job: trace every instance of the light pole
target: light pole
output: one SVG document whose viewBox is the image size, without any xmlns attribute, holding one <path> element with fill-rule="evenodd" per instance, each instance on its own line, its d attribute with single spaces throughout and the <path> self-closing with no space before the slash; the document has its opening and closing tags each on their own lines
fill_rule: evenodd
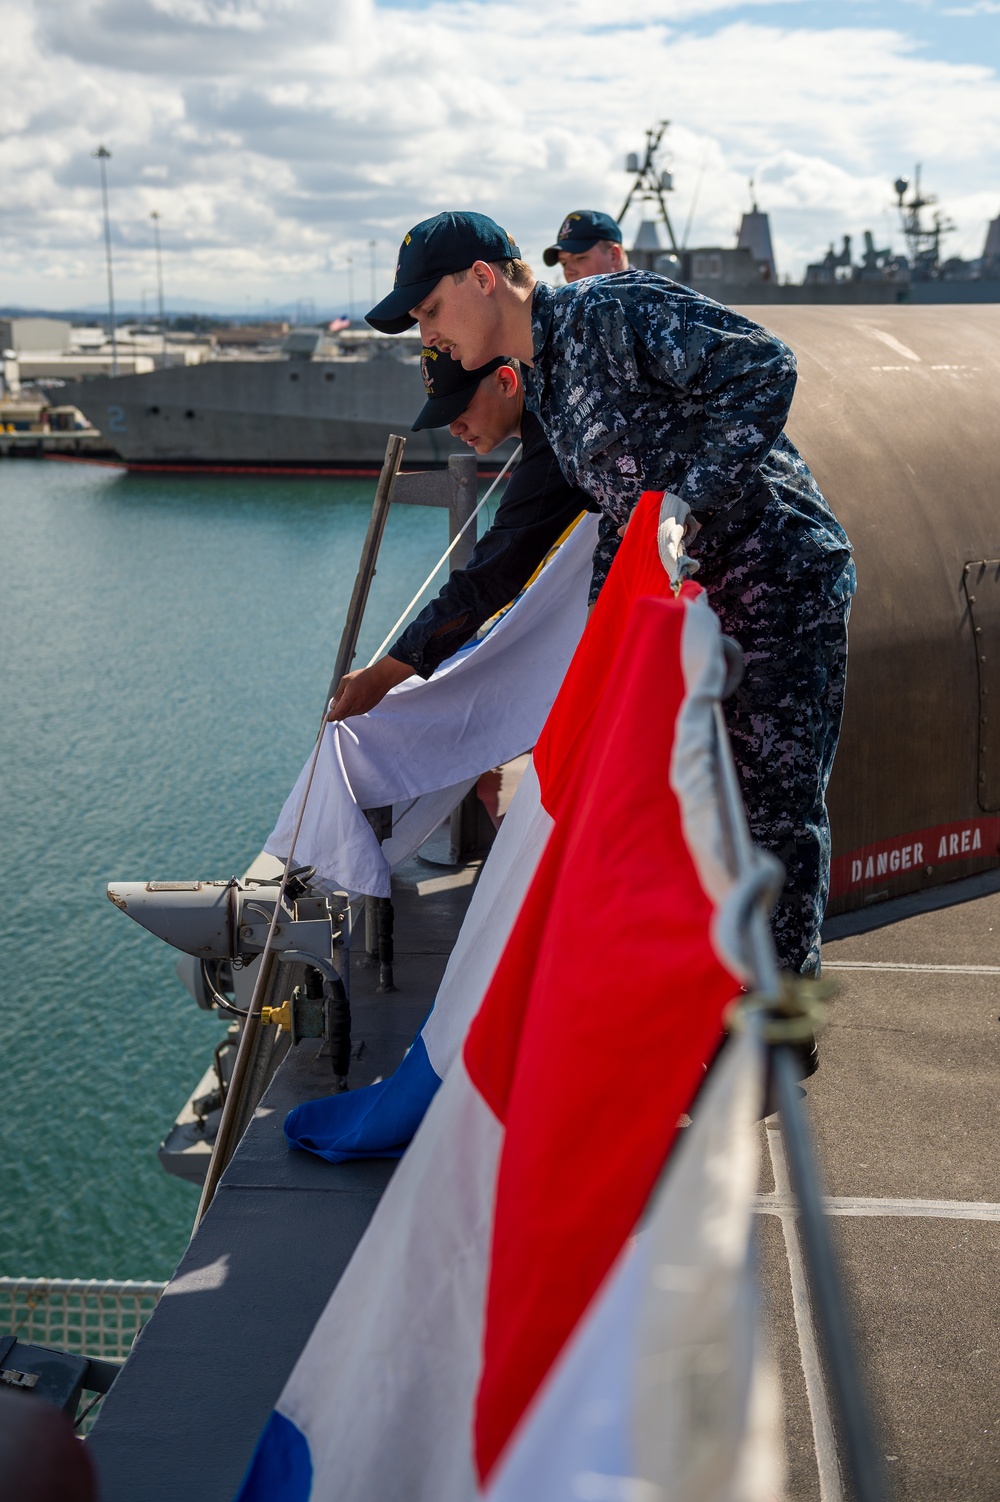
<svg viewBox="0 0 1000 1502">
<path fill-rule="evenodd" d="M 106 161 L 111 158 L 111 153 L 102 145 L 91 155 L 99 161 L 101 177 L 103 206 L 110 326 L 110 334 L 112 350 L 112 376 L 116 377 L 119 373 L 113 281 L 109 210 L 106 170 Z"/>
<path fill-rule="evenodd" d="M 166 353 L 167 339 L 165 321 L 161 248 L 159 225 L 161 216 L 158 211 L 152 211 L 150 216 L 153 223 L 157 273 L 159 311 L 161 330 L 161 350 L 163 367 L 166 367 Z"/>
<path fill-rule="evenodd" d="M 346 259 L 348 282 L 348 316 L 351 321 L 354 317 L 354 292 L 353 269 L 353 258 L 349 255 Z"/>
<path fill-rule="evenodd" d="M 374 307 L 377 301 L 376 290 L 376 240 L 372 238 L 369 242 L 370 260 L 370 280 L 371 306 Z"/>
</svg>

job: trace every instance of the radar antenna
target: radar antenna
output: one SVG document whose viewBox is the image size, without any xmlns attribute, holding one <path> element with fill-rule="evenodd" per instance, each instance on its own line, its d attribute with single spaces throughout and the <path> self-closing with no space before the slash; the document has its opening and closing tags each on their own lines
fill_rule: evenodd
<svg viewBox="0 0 1000 1502">
<path fill-rule="evenodd" d="M 621 223 L 635 196 L 640 195 L 644 201 L 654 200 L 658 203 L 666 228 L 671 248 L 675 255 L 680 254 L 669 215 L 664 194 L 673 188 L 672 174 L 668 171 L 657 171 L 655 164 L 655 156 L 669 123 L 666 119 L 647 129 L 645 152 L 641 162 L 637 153 L 629 153 L 626 162 L 626 170 L 634 176 L 623 206 L 616 220 Z"/>
</svg>

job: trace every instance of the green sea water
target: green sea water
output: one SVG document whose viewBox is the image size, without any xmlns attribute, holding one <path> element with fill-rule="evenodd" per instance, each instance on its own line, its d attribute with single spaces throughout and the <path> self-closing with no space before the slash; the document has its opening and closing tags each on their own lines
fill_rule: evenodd
<svg viewBox="0 0 1000 1502">
<path fill-rule="evenodd" d="M 260 849 L 313 742 L 372 503 L 374 481 L 130 476 L 116 469 L 41 461 L 1 461 L 0 466 L 0 836 L 2 843 L 0 990 L 0 1274 L 19 1277 L 163 1278 L 169 1276 L 189 1236 L 198 1191 L 164 1174 L 155 1150 L 225 1030 L 220 1019 L 198 1011 L 173 973 L 177 954 L 116 911 L 104 894 L 108 879 L 226 878 L 243 870 Z M 447 544 L 446 514 L 423 507 L 398 508 L 390 518 L 357 660 L 366 661 Z"/>
</svg>

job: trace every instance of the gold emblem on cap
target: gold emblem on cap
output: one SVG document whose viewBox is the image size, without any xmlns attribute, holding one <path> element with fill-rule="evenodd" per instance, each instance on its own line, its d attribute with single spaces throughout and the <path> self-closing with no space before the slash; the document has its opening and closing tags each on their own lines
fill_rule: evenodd
<svg viewBox="0 0 1000 1502">
<path fill-rule="evenodd" d="M 438 350 L 426 347 L 422 350 L 421 363 L 421 372 L 426 394 L 430 397 L 433 393 L 433 373 L 431 362 L 438 358 Z"/>
</svg>

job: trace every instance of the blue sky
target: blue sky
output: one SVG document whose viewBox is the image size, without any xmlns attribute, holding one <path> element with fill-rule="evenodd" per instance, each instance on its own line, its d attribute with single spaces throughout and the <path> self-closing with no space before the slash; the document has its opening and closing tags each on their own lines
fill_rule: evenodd
<svg viewBox="0 0 1000 1502">
<path fill-rule="evenodd" d="M 1000 4 L 993 0 L 956 0 L 952 3 L 942 3 L 938 0 L 898 0 L 894 3 L 875 4 L 862 0 L 837 0 L 836 6 L 814 0 L 785 0 L 777 4 L 721 4 L 701 15 L 689 16 L 684 23 L 686 30 L 710 36 L 717 28 L 721 17 L 777 27 L 793 24 L 823 31 L 835 24 L 888 28 L 906 34 L 915 46 L 934 57 L 947 62 L 979 62 L 990 58 L 996 66 L 1000 61 Z M 418 12 L 433 9 L 432 0 L 385 0 L 384 8 Z"/>
<path fill-rule="evenodd" d="M 1000 62 L 1000 4 L 976 2 L 950 4 L 924 3 L 920 0 L 905 0 L 901 3 L 871 4 L 861 0 L 838 0 L 838 4 L 804 3 L 795 5 L 795 24 L 820 30 L 828 28 L 834 19 L 846 24 L 860 24 L 868 28 L 882 27 L 899 31 L 910 37 L 914 46 L 932 57 L 949 62 L 978 62 L 992 56 L 994 64 Z M 759 6 L 734 6 L 727 13 L 760 24 L 779 26 L 789 24 L 789 4 L 770 4 Z M 707 16 L 688 24 L 711 29 L 714 17 Z"/>
<path fill-rule="evenodd" d="M 413 222 L 444 207 L 476 207 L 500 218 L 535 262 L 568 209 L 590 205 L 617 212 L 628 184 L 621 165 L 654 119 L 671 119 L 662 162 L 676 174 L 672 216 L 680 229 L 694 206 L 691 243 L 731 244 L 752 178 L 771 219 L 780 272 L 796 276 L 835 239 L 870 228 L 880 243 L 899 239 L 890 183 L 922 161 L 925 188 L 937 192 L 958 229 L 947 244 L 951 253 L 978 254 L 989 219 L 1000 212 L 1000 0 L 821 5 L 805 0 L 740 5 L 718 0 L 293 0 L 0 0 L 0 30 L 7 55 L 0 113 L 0 304 L 78 305 L 102 299 L 98 174 L 90 154 L 100 141 L 109 146 L 116 273 L 120 297 L 132 306 L 152 297 L 151 211 L 161 214 L 166 288 L 173 304 L 212 302 L 240 311 L 312 299 L 319 308 L 368 303 L 371 242 L 375 241 L 377 295 L 387 287 L 399 238 Z"/>
</svg>

